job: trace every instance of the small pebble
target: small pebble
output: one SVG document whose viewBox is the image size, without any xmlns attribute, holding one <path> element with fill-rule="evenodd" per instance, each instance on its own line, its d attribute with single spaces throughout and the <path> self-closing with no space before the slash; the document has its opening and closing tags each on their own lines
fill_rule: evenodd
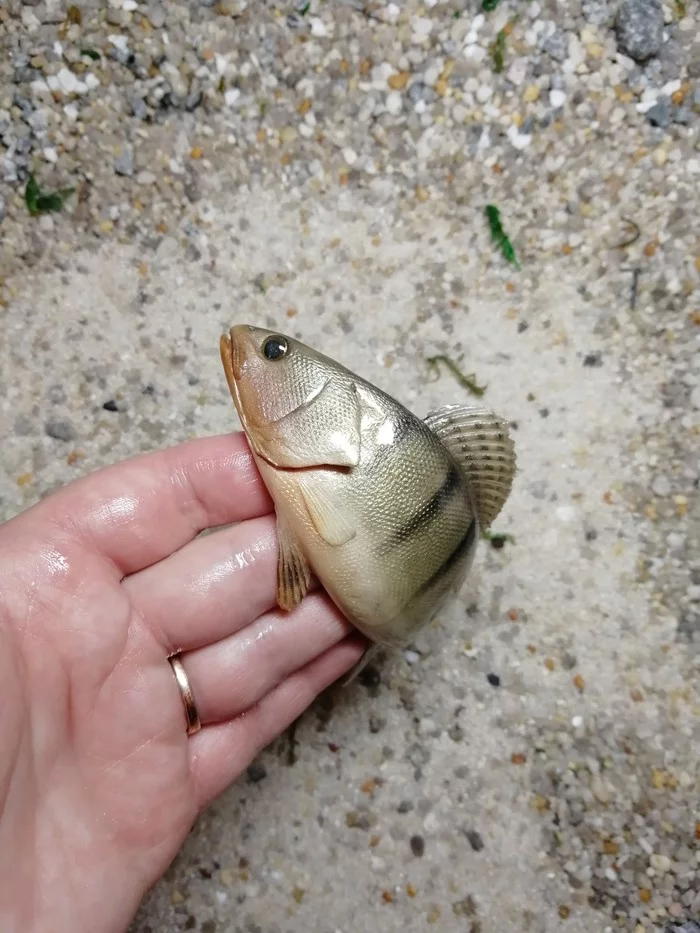
<svg viewBox="0 0 700 933">
<path fill-rule="evenodd" d="M 134 155 L 132 146 L 125 145 L 120 155 L 115 158 L 114 165 L 115 172 L 120 175 L 130 177 L 133 175 L 134 167 Z"/>
<path fill-rule="evenodd" d="M 253 783 L 257 783 L 264 779 L 267 775 L 267 770 L 264 764 L 258 762 L 254 762 L 247 768 L 247 776 L 249 781 Z"/>
<path fill-rule="evenodd" d="M 476 852 L 481 851 L 484 847 L 483 839 L 480 833 L 474 830 L 468 830 L 465 834 L 469 842 L 472 849 Z"/>
<path fill-rule="evenodd" d="M 414 856 L 419 857 L 423 856 L 425 849 L 425 842 L 423 837 L 419 835 L 413 835 L 410 839 L 410 847 Z"/>
<path fill-rule="evenodd" d="M 67 419 L 51 419 L 45 423 L 45 433 L 52 438 L 66 442 L 74 440 L 76 436 L 76 431 L 72 424 Z"/>
</svg>

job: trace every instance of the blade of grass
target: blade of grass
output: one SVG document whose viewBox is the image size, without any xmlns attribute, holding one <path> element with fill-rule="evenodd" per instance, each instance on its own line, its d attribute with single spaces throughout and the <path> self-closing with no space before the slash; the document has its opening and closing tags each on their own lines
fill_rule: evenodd
<svg viewBox="0 0 700 933">
<path fill-rule="evenodd" d="M 494 205 L 490 204 L 486 206 L 485 211 L 489 224 L 494 243 L 499 246 L 506 260 L 520 269 L 520 265 L 511 242 L 503 229 L 499 209 Z"/>
<path fill-rule="evenodd" d="M 439 355 L 425 359 L 428 366 L 439 374 L 439 363 L 443 363 L 455 377 L 460 384 L 474 395 L 481 397 L 485 393 L 486 386 L 480 386 L 476 383 L 474 374 L 468 375 L 464 374 L 459 368 L 455 362 L 445 355 Z"/>
</svg>

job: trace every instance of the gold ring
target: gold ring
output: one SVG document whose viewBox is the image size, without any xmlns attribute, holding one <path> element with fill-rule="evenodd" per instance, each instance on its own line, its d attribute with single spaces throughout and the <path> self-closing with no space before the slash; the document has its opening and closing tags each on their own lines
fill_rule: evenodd
<svg viewBox="0 0 700 933">
<path fill-rule="evenodd" d="M 195 704 L 193 695 L 186 672 L 177 654 L 168 659 L 172 668 L 180 690 L 185 711 L 187 730 L 188 736 L 198 732 L 201 728 L 201 722 Z"/>
</svg>

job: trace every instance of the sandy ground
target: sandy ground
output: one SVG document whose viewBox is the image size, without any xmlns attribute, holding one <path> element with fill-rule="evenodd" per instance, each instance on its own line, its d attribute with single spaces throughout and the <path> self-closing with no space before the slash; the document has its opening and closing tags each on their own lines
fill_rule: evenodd
<svg viewBox="0 0 700 933">
<path fill-rule="evenodd" d="M 539 69 L 542 97 L 529 96 L 523 75 L 492 76 L 487 52 L 471 87 L 473 58 L 455 70 L 466 117 L 435 93 L 429 122 L 423 99 L 403 105 L 357 83 L 334 98 L 319 65 L 313 108 L 323 134 L 308 121 L 310 85 L 290 91 L 289 118 L 274 110 L 211 117 L 180 112 L 149 127 L 117 110 L 92 113 L 115 138 L 124 132 L 138 150 L 134 180 L 112 169 L 113 154 L 88 166 L 93 191 L 64 214 L 29 219 L 16 181 L 6 185 L 0 247 L 0 519 L 9 517 L 73 477 L 134 453 L 239 428 L 219 360 L 218 335 L 235 322 L 259 323 L 298 336 L 393 394 L 418 414 L 471 396 L 447 371 L 432 372 L 425 359 L 445 353 L 487 388 L 482 401 L 513 422 L 520 473 L 494 530 L 514 536 L 499 550 L 484 541 L 461 597 L 406 652 L 384 658 L 348 689 L 332 689 L 203 815 L 168 874 L 145 901 L 130 933 L 351 933 L 436 930 L 475 933 L 642 933 L 700 919 L 700 556 L 698 491 L 700 280 L 698 110 L 665 128 L 648 123 L 643 90 L 679 78 L 668 92 L 690 101 L 693 21 L 666 10 L 669 52 L 640 72 L 616 56 L 614 35 L 586 2 L 543 5 L 570 37 L 567 54 L 584 56 L 560 83 L 541 80 L 543 57 L 513 43 L 508 66 Z M 354 69 L 366 53 L 420 71 L 425 49 L 408 30 L 399 35 L 410 56 L 400 60 L 392 29 L 350 14 L 337 41 Z M 469 144 L 472 111 L 484 82 L 493 82 L 506 108 L 540 107 L 541 129 L 531 139 L 497 130 L 499 101 L 479 119 L 494 121 L 492 143 Z M 523 269 L 510 267 L 491 242 L 483 208 L 491 199 L 501 206 Z M 236 46 L 238 28 L 256 50 L 263 5 L 247 18 L 214 23 L 220 43 Z M 188 161 L 187 174 L 161 185 L 157 155 Z M 379 100 L 371 137 L 352 94 Z M 168 216 L 166 190 L 186 190 L 184 214 Z M 60 153 L 68 172 L 79 171 L 83 142 Z M 331 38 L 291 47 L 303 65 Z M 286 119 L 313 127 L 298 138 L 281 126 Z M 359 168 L 366 146 L 383 166 Z M 641 231 L 633 245 L 617 248 L 630 234 L 630 217 Z M 571 103 L 550 114 L 560 85 Z M 85 134 L 87 152 L 103 139 Z"/>
<path fill-rule="evenodd" d="M 2 506 L 10 514 L 34 497 L 27 473 L 40 474 L 44 490 L 101 463 L 188 437 L 232 430 L 237 424 L 218 359 L 218 333 L 232 321 L 262 321 L 301 336 L 382 386 L 419 413 L 467 395 L 449 376 L 428 374 L 424 356 L 464 351 L 464 368 L 476 371 L 490 405 L 516 423 L 519 477 L 497 528 L 516 537 L 499 551 L 485 544 L 463 595 L 406 657 L 393 657 L 347 690 L 334 690 L 261 758 L 251 777 L 231 788 L 201 820 L 171 871 L 146 902 L 133 930 L 223 929 L 253 931 L 446 929 L 553 930 L 591 931 L 605 929 L 609 922 L 570 881 L 551 836 L 553 811 L 566 800 L 567 782 L 548 786 L 546 774 L 558 770 L 581 784 L 576 796 L 603 838 L 610 809 L 628 817 L 635 794 L 647 794 L 656 768 L 682 775 L 677 814 L 690 831 L 697 792 L 698 707 L 692 670 L 697 648 L 676 639 L 677 619 L 655 608 L 651 583 L 639 582 L 644 551 L 632 491 L 646 484 L 640 438 L 664 419 L 657 388 L 664 372 L 646 359 L 638 335 L 624 326 L 612 337 L 596 333 L 603 308 L 581 298 L 579 282 L 552 268 L 525 302 L 505 290 L 501 275 L 487 272 L 444 317 L 425 312 L 415 290 L 448 274 L 468 280 L 476 260 L 465 253 L 461 229 L 433 208 L 418 208 L 405 225 L 388 210 L 348 191 L 336 203 L 311 203 L 259 190 L 216 205 L 208 235 L 220 255 L 215 266 L 179 266 L 176 245 L 163 243 L 143 279 L 136 250 L 120 246 L 75 255 L 63 272 L 48 272 L 27 286 L 5 321 L 3 429 L 24 414 L 33 423 L 50 412 L 70 417 L 77 436 L 70 444 L 32 433 L 4 439 Z M 578 865 L 587 845 L 594 865 L 601 841 L 592 834 L 562 844 Z M 261 276 L 273 283 L 259 296 L 240 301 L 240 283 Z M 584 366 L 584 356 L 601 352 L 604 365 Z M 103 412 L 101 403 L 115 398 L 123 412 Z M 625 736 L 633 748 L 620 753 Z"/>
</svg>

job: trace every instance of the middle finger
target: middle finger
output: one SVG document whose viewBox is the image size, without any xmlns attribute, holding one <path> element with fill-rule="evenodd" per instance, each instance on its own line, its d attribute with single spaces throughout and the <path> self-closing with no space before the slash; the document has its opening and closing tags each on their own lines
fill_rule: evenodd
<svg viewBox="0 0 700 933">
<path fill-rule="evenodd" d="M 159 563 L 127 577 L 122 584 L 128 591 L 134 608 L 145 621 L 168 654 L 202 647 L 233 634 L 276 605 L 277 546 L 274 515 L 269 515 L 244 522 L 195 540 Z"/>
</svg>

